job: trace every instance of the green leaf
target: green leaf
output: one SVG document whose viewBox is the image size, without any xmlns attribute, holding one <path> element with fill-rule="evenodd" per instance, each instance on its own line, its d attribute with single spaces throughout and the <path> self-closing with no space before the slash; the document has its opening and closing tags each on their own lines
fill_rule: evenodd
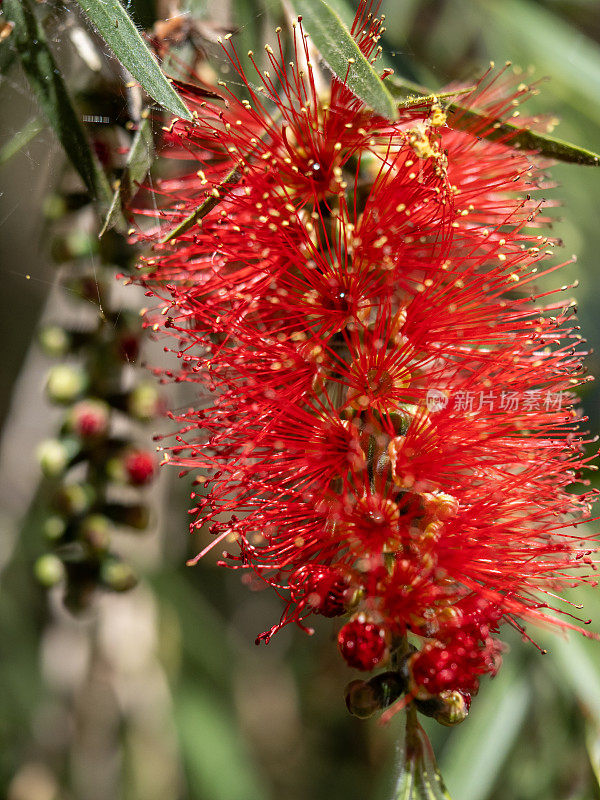
<svg viewBox="0 0 600 800">
<path fill-rule="evenodd" d="M 261 800 L 267 796 L 261 776 L 249 755 L 247 746 L 239 731 L 239 724 L 224 700 L 214 688 L 203 687 L 193 683 L 180 685 L 174 697 L 175 719 L 179 735 L 180 747 L 189 781 L 192 796 L 220 800 Z"/>
<path fill-rule="evenodd" d="M 425 732 L 418 722 L 416 712 L 413 706 L 408 706 L 406 714 L 406 725 L 404 739 L 400 747 L 399 760 L 401 767 L 401 771 L 394 791 L 393 800 L 451 800 L 436 763 L 432 748 Z"/>
<path fill-rule="evenodd" d="M 356 11 L 347 0 L 325 0 L 333 12 L 337 14 L 348 31 L 351 30 L 355 17 Z M 394 66 L 384 51 L 378 59 L 377 64 L 383 69 L 393 69 Z M 397 9 L 394 9 L 394 16 L 397 12 Z"/>
<path fill-rule="evenodd" d="M 586 718 L 586 745 L 592 768 L 599 786 L 600 785 L 600 671 L 596 657 L 589 657 L 586 644 L 574 635 L 567 641 L 556 636 L 549 646 L 553 657 L 552 665 L 560 674 L 560 679 L 562 684 L 570 687 L 577 699 L 579 705 Z M 593 646 L 597 648 L 597 642 L 593 642 Z"/>
<path fill-rule="evenodd" d="M 0 148 L 0 166 L 8 161 L 35 138 L 43 129 L 43 125 L 39 119 L 35 118 L 30 121 L 12 137 L 13 138 Z"/>
<path fill-rule="evenodd" d="M 478 136 L 493 141 L 500 140 L 512 148 L 532 151 L 555 160 L 589 166 L 600 166 L 600 155 L 586 149 L 548 135 L 517 126 L 511 123 L 502 122 L 485 114 L 452 103 L 447 110 L 447 122 L 450 127 L 459 130 L 476 131 Z"/>
<path fill-rule="evenodd" d="M 15 26 L 9 40 L 16 50 L 27 78 L 44 113 L 48 119 L 67 155 L 84 182 L 92 197 L 108 206 L 111 199 L 111 192 L 108 181 L 91 148 L 78 115 L 74 107 L 61 74 L 46 41 L 45 34 L 26 0 L 4 0 L 3 11 L 7 19 L 14 22 Z"/>
<path fill-rule="evenodd" d="M 488 45 L 489 50 L 503 60 L 507 58 L 522 65 L 534 63 L 539 74 L 550 76 L 549 92 L 558 94 L 567 102 L 600 124 L 600 46 L 583 26 L 569 22 L 565 17 L 551 10 L 552 5 L 558 7 L 559 3 L 522 2 L 518 0 L 478 0 L 470 3 L 472 15 L 478 14 L 481 22 L 480 36 Z M 591 132 L 597 136 L 597 129 Z"/>
<path fill-rule="evenodd" d="M 524 678 L 519 678 L 514 663 L 506 663 L 494 680 L 483 687 L 468 717 L 452 735 L 444 752 L 441 765 L 447 784 L 460 800 L 486 800 L 499 775 L 511 749 L 514 745 L 527 715 L 531 699 L 531 688 Z"/>
<path fill-rule="evenodd" d="M 192 117 L 188 109 L 172 87 L 145 43 L 130 17 L 118 0 L 76 0 L 121 63 L 125 66 L 146 92 L 162 106 L 176 115 L 190 121 Z"/>
<path fill-rule="evenodd" d="M 162 240 L 164 244 L 184 234 L 200 221 L 215 207 L 220 203 L 223 198 L 219 188 L 215 190 L 216 194 L 208 196 L 196 210 L 185 219 L 172 231 Z M 229 172 L 220 185 L 220 187 L 226 187 L 231 184 L 235 184 L 241 179 L 241 172 L 237 166 Z"/>
<path fill-rule="evenodd" d="M 302 25 L 310 35 L 312 41 L 327 65 L 336 76 L 345 83 L 348 88 L 370 108 L 386 119 L 395 120 L 399 115 L 393 98 L 373 67 L 367 60 L 337 13 L 323 0 L 293 0 L 294 7 L 302 21 Z"/>
<path fill-rule="evenodd" d="M 588 720 L 586 726 L 586 745 L 590 761 L 598 786 L 600 787 L 600 725 L 597 720 Z"/>
<path fill-rule="evenodd" d="M 560 673 L 561 681 L 573 690 L 584 712 L 592 718 L 600 719 L 600 671 L 596 657 L 591 658 L 586 649 L 586 643 L 573 635 L 567 641 L 557 636 L 547 645 L 552 656 L 552 664 Z M 594 647 L 599 646 L 594 641 Z"/>
<path fill-rule="evenodd" d="M 124 207 L 135 195 L 141 183 L 148 173 L 153 162 L 155 153 L 150 120 L 147 116 L 142 115 L 142 120 L 132 142 L 125 168 L 118 186 L 114 194 L 111 205 L 100 234 L 101 237 L 107 229 L 120 226 Z"/>
<path fill-rule="evenodd" d="M 511 148 L 533 151 L 543 156 L 559 161 L 589 166 L 600 166 L 600 155 L 586 149 L 545 134 L 533 131 L 498 119 L 455 102 L 451 102 L 445 107 L 448 127 L 474 133 L 479 137 L 492 141 L 501 141 Z M 447 99 L 465 91 L 434 93 L 411 82 L 391 78 L 389 89 L 402 108 L 421 103 Z"/>
</svg>

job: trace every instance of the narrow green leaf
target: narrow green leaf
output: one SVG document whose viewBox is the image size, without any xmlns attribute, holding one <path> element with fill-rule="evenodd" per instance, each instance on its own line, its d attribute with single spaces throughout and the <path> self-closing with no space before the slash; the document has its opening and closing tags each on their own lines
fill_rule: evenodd
<svg viewBox="0 0 600 800">
<path fill-rule="evenodd" d="M 180 686 L 174 697 L 174 717 L 178 732 L 181 751 L 189 781 L 192 796 L 222 800 L 262 800 L 269 795 L 257 768 L 249 755 L 247 746 L 239 731 L 239 724 L 221 696 L 213 689 L 203 688 L 188 682 Z"/>
<path fill-rule="evenodd" d="M 518 676 L 516 667 L 511 663 L 506 663 L 495 679 L 484 687 L 473 706 L 469 716 L 452 734 L 441 760 L 441 767 L 447 783 L 454 795 L 463 800 L 486 800 L 489 795 L 516 740 L 526 718 L 531 700 L 531 689 L 526 680 Z"/>
<path fill-rule="evenodd" d="M 456 130 L 477 131 L 477 136 L 493 141 L 501 140 L 511 148 L 533 151 L 555 160 L 589 166 L 600 166 L 600 155 L 586 149 L 545 134 L 534 131 L 492 118 L 485 114 L 474 110 L 465 108 L 453 103 L 447 110 L 447 124 Z"/>
<path fill-rule="evenodd" d="M 218 188 L 217 193 L 206 198 L 196 210 L 184 220 L 161 241 L 164 243 L 168 242 L 184 234 L 193 227 L 215 207 L 220 203 L 223 198 Z M 237 166 L 229 172 L 220 185 L 222 187 L 237 183 L 241 177 L 241 173 Z"/>
<path fill-rule="evenodd" d="M 8 161 L 35 138 L 43 128 L 43 124 L 36 117 L 30 121 L 12 137 L 13 138 L 0 148 L 0 166 Z"/>
<path fill-rule="evenodd" d="M 325 0 L 333 12 L 338 15 L 345 27 L 349 30 L 351 30 L 355 17 L 356 11 L 352 6 L 348 0 Z M 381 69 L 393 69 L 394 65 L 384 51 L 379 57 L 377 63 Z M 396 15 L 397 9 L 394 9 L 394 16 Z"/>
<path fill-rule="evenodd" d="M 590 761 L 598 786 L 600 787 L 600 725 L 597 720 L 588 720 L 586 726 L 586 745 Z"/>
<path fill-rule="evenodd" d="M 558 11 L 559 3 L 544 3 L 516 0 L 478 0 L 469 4 L 471 13 L 480 19 L 479 35 L 486 43 L 490 52 L 501 53 L 503 61 L 506 57 L 514 63 L 536 65 L 537 74 L 551 76 L 551 81 L 548 90 L 600 125 L 600 46 L 583 26 L 577 24 L 575 15 L 571 21 Z"/>
<path fill-rule="evenodd" d="M 370 108 L 386 119 L 395 120 L 399 115 L 393 98 L 373 67 L 367 60 L 337 13 L 323 0 L 293 0 L 294 8 L 302 19 L 302 24 L 325 62 L 334 74 L 346 83 L 347 87 Z"/>
<path fill-rule="evenodd" d="M 178 116 L 190 121 L 192 120 L 190 112 L 172 87 L 145 43 L 130 17 L 118 0 L 77 0 L 80 6 L 119 60 L 152 98 L 165 108 Z"/>
<path fill-rule="evenodd" d="M 48 119 L 66 153 L 94 199 L 108 206 L 111 199 L 111 192 L 108 181 L 91 148 L 78 115 L 74 107 L 61 74 L 49 48 L 43 31 L 26 0 L 4 0 L 3 11 L 7 19 L 13 22 L 15 26 L 10 38 L 11 45 L 15 48 L 27 78 L 44 113 Z"/>
<path fill-rule="evenodd" d="M 585 713 L 594 719 L 600 719 L 600 668 L 596 657 L 590 657 L 586 648 L 586 642 L 580 640 L 577 636 L 573 635 L 567 640 L 556 637 L 547 645 L 552 656 L 552 666 L 560 672 L 561 681 L 572 689 Z M 597 648 L 597 642 L 592 644 Z"/>
<path fill-rule="evenodd" d="M 100 234 L 101 237 L 107 229 L 120 226 L 124 207 L 134 196 L 149 171 L 154 159 L 154 146 L 150 119 L 146 116 L 141 122 L 132 142 L 125 168 L 118 187 L 115 191 L 111 205 Z"/>
<path fill-rule="evenodd" d="M 445 108 L 449 127 L 457 130 L 474 131 L 478 137 L 494 141 L 502 141 L 508 146 L 518 149 L 532 151 L 555 160 L 589 166 L 600 166 L 600 155 L 586 149 L 545 134 L 537 132 L 503 121 L 457 103 L 451 101 Z M 390 91 L 401 107 L 428 101 L 442 100 L 470 90 L 434 94 L 411 82 L 392 78 L 389 85 Z M 416 96 L 416 101 L 410 96 Z"/>
<path fill-rule="evenodd" d="M 406 713 L 406 725 L 404 738 L 400 747 L 399 760 L 401 771 L 394 791 L 393 800 L 451 800 L 436 763 L 432 748 L 425 732 L 418 722 L 414 707 L 409 706 Z"/>
</svg>

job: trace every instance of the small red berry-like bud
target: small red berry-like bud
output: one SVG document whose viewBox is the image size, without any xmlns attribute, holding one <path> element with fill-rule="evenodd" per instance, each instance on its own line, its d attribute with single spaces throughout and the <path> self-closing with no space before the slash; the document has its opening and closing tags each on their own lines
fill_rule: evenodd
<svg viewBox="0 0 600 800">
<path fill-rule="evenodd" d="M 156 462 L 151 452 L 139 450 L 128 453 L 124 460 L 124 465 L 129 481 L 133 484 L 139 486 L 149 483 L 154 477 L 156 470 Z"/>
<path fill-rule="evenodd" d="M 106 434 L 108 430 L 110 413 L 108 405 L 102 401 L 93 399 L 85 399 L 76 404 L 71 411 L 69 415 L 68 424 L 71 430 L 83 439 L 95 439 Z"/>
<path fill-rule="evenodd" d="M 349 666 L 360 670 L 369 671 L 382 664 L 389 657 L 388 638 L 385 628 L 378 624 L 368 620 L 364 614 L 360 614 L 347 623 L 340 631 L 338 635 L 338 645 L 341 653 Z"/>
</svg>

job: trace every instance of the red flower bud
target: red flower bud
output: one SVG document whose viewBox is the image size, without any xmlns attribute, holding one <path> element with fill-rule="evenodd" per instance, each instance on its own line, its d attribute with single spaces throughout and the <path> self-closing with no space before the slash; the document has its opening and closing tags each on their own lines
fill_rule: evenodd
<svg viewBox="0 0 600 800">
<path fill-rule="evenodd" d="M 341 653 L 350 667 L 365 671 L 372 670 L 383 663 L 389 657 L 388 640 L 387 632 L 384 627 L 367 619 L 364 614 L 360 614 L 342 627 L 338 635 L 338 645 Z"/>
<path fill-rule="evenodd" d="M 124 463 L 125 469 L 130 482 L 135 485 L 140 486 L 151 482 L 154 477 L 156 470 L 156 461 L 154 457 L 150 452 L 141 450 L 132 451 L 125 456 Z"/>
<path fill-rule="evenodd" d="M 110 416 L 110 410 L 107 404 L 102 401 L 93 399 L 85 399 L 76 404 L 70 411 L 68 422 L 70 429 L 76 434 L 83 439 L 94 439 L 105 435 L 108 431 Z"/>
</svg>

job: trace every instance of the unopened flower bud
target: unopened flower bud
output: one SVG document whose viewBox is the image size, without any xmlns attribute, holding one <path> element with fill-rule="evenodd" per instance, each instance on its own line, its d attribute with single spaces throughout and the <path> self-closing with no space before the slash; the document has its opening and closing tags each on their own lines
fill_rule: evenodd
<svg viewBox="0 0 600 800">
<path fill-rule="evenodd" d="M 105 516 L 101 514 L 92 514 L 83 519 L 79 527 L 79 536 L 88 546 L 93 552 L 103 552 L 107 550 L 110 543 L 110 538 L 113 527 L 111 521 Z"/>
<path fill-rule="evenodd" d="M 61 560 L 55 554 L 46 554 L 37 559 L 34 566 L 34 573 L 39 583 L 48 588 L 56 585 L 62 580 L 65 574 L 64 566 Z"/>
<path fill-rule="evenodd" d="M 137 486 L 145 485 L 151 482 L 154 477 L 156 470 L 156 460 L 151 452 L 143 450 L 135 450 L 128 453 L 124 459 L 124 467 L 130 483 Z"/>
<path fill-rule="evenodd" d="M 61 538 L 65 533 L 67 526 L 66 521 L 60 515 L 51 515 L 43 522 L 43 532 L 45 537 L 50 541 L 55 541 Z"/>
<path fill-rule="evenodd" d="M 348 665 L 354 668 L 366 671 L 373 669 L 387 660 L 389 653 L 387 632 L 382 626 L 368 619 L 365 614 L 361 613 L 343 626 L 338 635 L 338 645 L 341 653 Z"/>
<path fill-rule="evenodd" d="M 369 685 L 375 693 L 379 703 L 379 707 L 383 709 L 389 706 L 403 694 L 407 691 L 407 681 L 405 675 L 397 671 L 386 671 L 375 676 L 368 681 Z"/>
<path fill-rule="evenodd" d="M 139 355 L 140 345 L 140 335 L 129 331 L 124 331 L 118 338 L 115 343 L 117 351 L 117 356 L 122 362 L 131 363 L 136 361 Z"/>
<path fill-rule="evenodd" d="M 56 504 L 60 511 L 68 515 L 78 515 L 84 513 L 91 507 L 94 502 L 96 497 L 94 488 L 90 484 L 84 483 L 75 483 L 61 487 L 55 498 Z"/>
<path fill-rule="evenodd" d="M 76 434 L 83 439 L 96 439 L 105 435 L 108 430 L 110 418 L 110 410 L 108 405 L 104 401 L 93 399 L 84 399 L 76 404 L 71 410 L 69 414 L 67 423 L 69 428 Z"/>
<path fill-rule="evenodd" d="M 69 460 L 69 451 L 61 441 L 57 439 L 48 439 L 41 442 L 36 449 L 36 457 L 45 476 L 49 478 L 56 478 L 63 474 L 67 467 Z"/>
<path fill-rule="evenodd" d="M 120 592 L 126 591 L 134 587 L 138 581 L 132 569 L 127 563 L 110 558 L 103 563 L 101 569 L 101 579 L 105 586 L 115 591 Z"/>
<path fill-rule="evenodd" d="M 339 616 L 347 612 L 355 603 L 358 593 L 357 588 L 351 585 L 349 577 L 335 567 L 319 565 L 311 569 L 307 567 L 301 568 L 294 573 L 290 580 L 291 597 L 296 602 L 303 601 L 312 609 L 314 613 L 329 617 Z"/>
<path fill-rule="evenodd" d="M 438 696 L 441 703 L 440 708 L 433 715 L 434 719 L 445 726 L 453 726 L 462 722 L 468 715 L 470 704 L 470 696 L 457 691 L 444 691 Z"/>
<path fill-rule="evenodd" d="M 160 413 L 160 396 L 153 383 L 143 382 L 137 385 L 130 393 L 127 402 L 127 410 L 132 416 L 141 421 L 149 421 L 155 417 Z"/>
<path fill-rule="evenodd" d="M 81 396 L 87 387 L 88 383 L 88 377 L 82 368 L 77 366 L 66 364 L 59 364 L 52 368 L 48 373 L 46 385 L 46 390 L 48 398 L 53 402 L 63 404 L 69 404 L 73 402 Z"/>
<path fill-rule="evenodd" d="M 370 717 L 381 707 L 379 701 L 376 690 L 368 682 L 361 680 L 354 680 L 347 685 L 345 692 L 345 699 L 348 710 L 353 715 L 362 719 Z"/>
<path fill-rule="evenodd" d="M 405 677 L 397 671 L 386 671 L 375 676 L 368 681 L 358 680 L 352 681 L 346 688 L 346 704 L 350 713 L 361 718 L 369 717 L 375 712 L 391 705 L 407 690 L 407 683 Z"/>
<path fill-rule="evenodd" d="M 69 351 L 71 343 L 71 339 L 68 333 L 63 328 L 58 325 L 50 325 L 41 329 L 38 335 L 38 340 L 41 347 L 45 354 L 52 357 L 60 357 L 66 355 Z"/>
</svg>

